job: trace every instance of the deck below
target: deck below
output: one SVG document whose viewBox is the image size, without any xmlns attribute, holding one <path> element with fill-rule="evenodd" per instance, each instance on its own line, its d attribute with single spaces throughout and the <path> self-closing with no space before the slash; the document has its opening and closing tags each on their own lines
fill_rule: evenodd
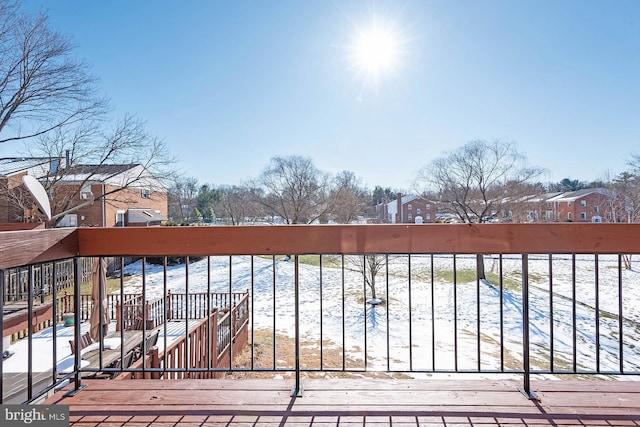
<svg viewBox="0 0 640 427">
<path fill-rule="evenodd" d="M 292 380 L 186 380 L 84 381 L 86 388 L 71 397 L 60 391 L 44 403 L 70 405 L 71 425 L 129 426 L 278 425 L 385 425 L 440 426 L 465 425 L 476 426 L 499 425 L 521 426 L 558 425 L 625 425 L 640 426 L 640 381 L 539 381 L 532 384 L 541 401 L 529 400 L 518 391 L 519 382 L 507 380 L 455 380 L 303 379 L 304 397 L 294 398 L 290 396 Z"/>
</svg>

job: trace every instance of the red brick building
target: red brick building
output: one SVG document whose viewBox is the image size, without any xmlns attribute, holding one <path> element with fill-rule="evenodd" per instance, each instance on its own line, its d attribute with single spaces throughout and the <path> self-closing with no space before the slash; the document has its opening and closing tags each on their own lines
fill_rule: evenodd
<svg viewBox="0 0 640 427">
<path fill-rule="evenodd" d="M 381 205 L 381 210 L 379 213 L 384 223 L 431 223 L 436 222 L 437 207 L 435 202 L 426 199 L 418 196 L 408 195 L 410 196 L 398 194 L 397 200 Z"/>
<path fill-rule="evenodd" d="M 615 209 L 616 195 L 612 192 L 603 188 L 590 188 L 561 194 L 546 200 L 546 212 L 545 219 L 549 221 L 594 222 L 617 222 Z"/>
</svg>

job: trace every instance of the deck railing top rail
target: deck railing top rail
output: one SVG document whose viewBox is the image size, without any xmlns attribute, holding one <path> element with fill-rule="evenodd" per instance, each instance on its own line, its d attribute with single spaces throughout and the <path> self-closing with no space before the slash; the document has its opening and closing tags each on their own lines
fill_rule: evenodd
<svg viewBox="0 0 640 427">
<path fill-rule="evenodd" d="M 259 226 L 89 228 L 2 232 L 0 243 L 0 269 L 77 256 L 122 256 L 213 255 L 292 254 L 441 253 L 473 254 L 478 253 L 526 254 L 545 253 L 596 253 L 605 254 L 640 253 L 640 224 L 545 223 L 541 224 L 463 224 L 315 225 Z"/>
</svg>

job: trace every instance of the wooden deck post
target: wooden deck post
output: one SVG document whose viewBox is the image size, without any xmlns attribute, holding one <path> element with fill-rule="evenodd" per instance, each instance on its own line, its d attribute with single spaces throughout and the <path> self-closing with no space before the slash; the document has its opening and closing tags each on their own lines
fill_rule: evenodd
<svg viewBox="0 0 640 427">
<path fill-rule="evenodd" d="M 122 329 L 122 324 L 121 301 L 117 301 L 116 306 L 116 331 L 121 331 Z"/>
<path fill-rule="evenodd" d="M 153 346 L 152 348 L 148 350 L 150 368 L 159 368 L 161 367 L 159 355 L 159 350 L 157 346 Z M 161 377 L 161 373 L 159 372 L 151 372 L 151 374 L 150 375 L 152 379 L 160 379 Z"/>
</svg>

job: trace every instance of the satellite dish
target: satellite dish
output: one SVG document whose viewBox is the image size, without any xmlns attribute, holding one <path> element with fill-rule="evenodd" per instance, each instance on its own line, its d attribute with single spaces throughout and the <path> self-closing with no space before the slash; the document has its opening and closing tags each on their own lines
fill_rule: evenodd
<svg viewBox="0 0 640 427">
<path fill-rule="evenodd" d="M 49 199 L 45 189 L 39 181 L 33 177 L 29 175 L 25 175 L 22 179 L 24 187 L 28 190 L 35 200 L 37 205 L 41 211 L 45 214 L 47 220 L 51 220 L 51 209 Z"/>
</svg>

